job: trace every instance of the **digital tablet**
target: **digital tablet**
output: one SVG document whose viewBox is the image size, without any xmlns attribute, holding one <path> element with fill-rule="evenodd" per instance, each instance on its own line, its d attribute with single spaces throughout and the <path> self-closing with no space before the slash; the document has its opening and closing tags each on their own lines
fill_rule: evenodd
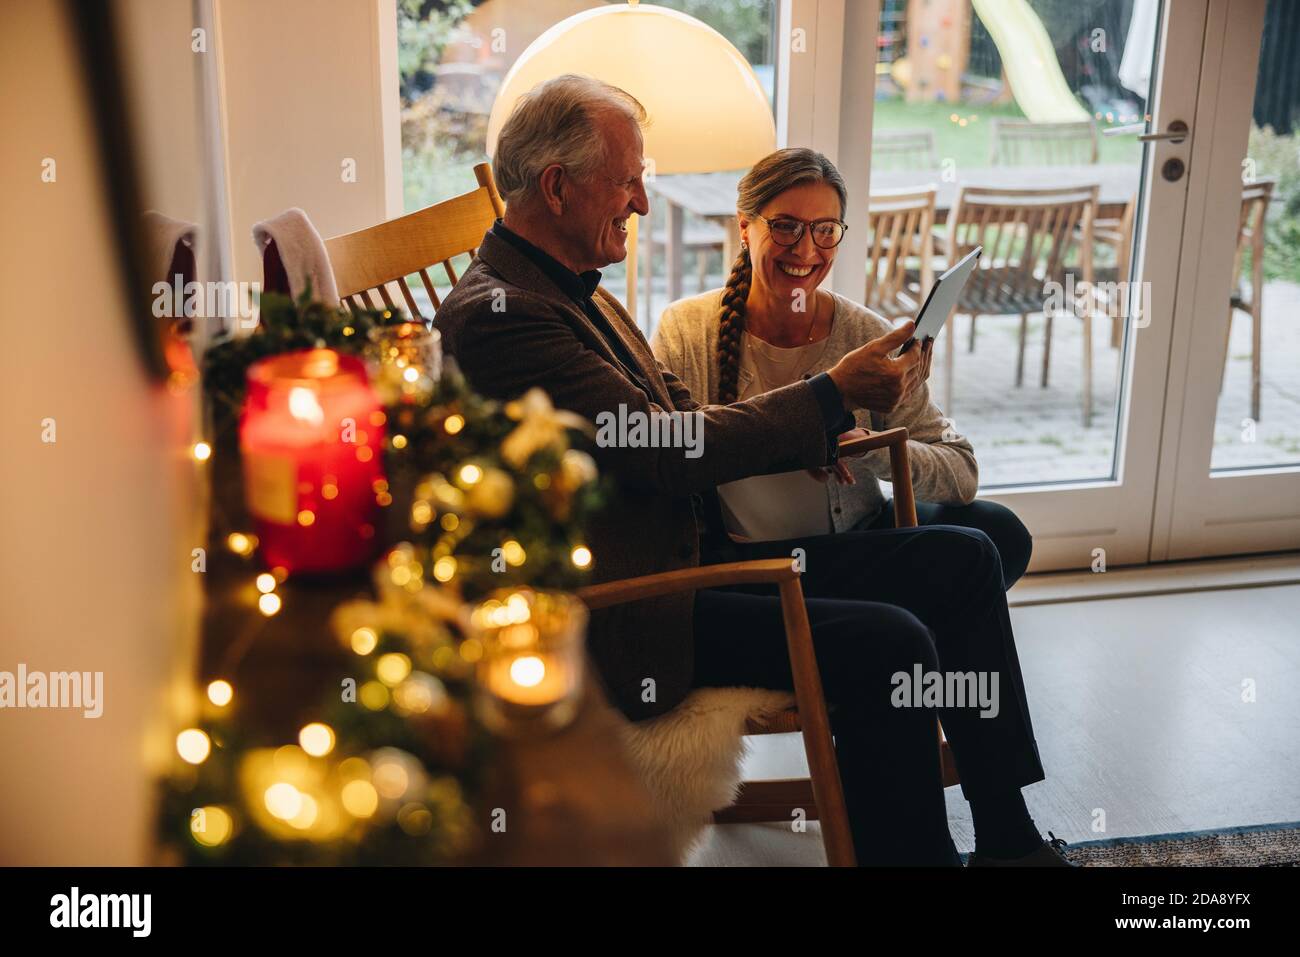
<svg viewBox="0 0 1300 957">
<path fill-rule="evenodd" d="M 977 246 L 937 279 L 931 289 L 916 321 L 913 337 L 900 348 L 898 355 L 905 353 L 919 340 L 933 339 L 937 337 L 957 303 L 963 286 L 976 266 L 982 251 L 982 246 Z"/>
</svg>

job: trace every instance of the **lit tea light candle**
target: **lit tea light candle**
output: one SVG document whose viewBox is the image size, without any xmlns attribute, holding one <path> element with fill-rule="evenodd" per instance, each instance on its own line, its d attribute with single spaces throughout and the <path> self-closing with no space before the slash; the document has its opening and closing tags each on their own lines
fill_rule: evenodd
<svg viewBox="0 0 1300 957">
<path fill-rule="evenodd" d="M 517 736 L 536 730 L 553 730 L 568 724 L 576 714 L 582 694 L 584 663 L 583 641 L 587 616 L 585 605 L 566 593 L 507 590 L 496 593 L 472 611 L 471 624 L 484 649 L 477 668 L 477 711 L 487 727 L 505 736 Z"/>
<path fill-rule="evenodd" d="M 247 375 L 248 391 L 239 428 L 247 507 L 255 520 L 262 559 L 268 567 L 284 567 L 289 573 L 338 571 L 362 564 L 374 557 L 379 506 L 374 490 L 376 481 L 383 481 L 382 454 L 385 418 L 361 360 L 325 348 L 276 355 L 252 364 Z"/>
<path fill-rule="evenodd" d="M 370 361 L 372 379 L 376 391 L 385 406 L 426 402 L 441 377 L 441 356 L 440 333 L 420 322 L 405 322 L 396 325 L 375 327 L 369 333 L 370 347 L 367 353 Z"/>
<path fill-rule="evenodd" d="M 554 656 L 531 651 L 526 651 L 514 657 L 502 656 L 489 662 L 486 669 L 485 683 L 488 689 L 504 700 L 518 705 L 541 706 L 553 704 L 561 700 L 572 690 L 567 671 L 562 662 Z"/>
</svg>

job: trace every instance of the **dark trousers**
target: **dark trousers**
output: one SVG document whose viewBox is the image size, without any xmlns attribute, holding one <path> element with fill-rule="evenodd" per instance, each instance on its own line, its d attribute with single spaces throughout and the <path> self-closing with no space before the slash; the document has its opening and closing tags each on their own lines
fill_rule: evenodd
<svg viewBox="0 0 1300 957">
<path fill-rule="evenodd" d="M 936 717 L 943 722 L 967 799 L 1002 794 L 1043 779 L 1005 599 L 1003 564 L 991 537 L 980 529 L 928 524 L 921 528 L 846 532 L 806 539 L 739 545 L 742 558 L 802 556 L 802 581 L 859 863 L 864 865 L 947 864 L 953 861 L 938 757 Z M 695 687 L 753 686 L 791 690 L 792 680 L 778 598 L 757 585 L 697 592 L 695 610 Z M 913 675 L 918 664 L 922 672 L 972 672 L 998 675 L 997 716 L 982 718 L 979 706 L 894 707 L 895 674 Z"/>
<path fill-rule="evenodd" d="M 1029 532 L 1013 511 L 997 503 L 977 500 L 967 505 L 956 506 L 917 502 L 916 507 L 919 526 L 946 525 L 977 529 L 988 536 L 998 551 L 1003 570 L 1004 586 L 1008 590 L 1023 576 L 1032 554 L 1032 539 Z M 873 519 L 859 527 L 864 530 L 876 530 L 894 527 L 893 500 Z"/>
</svg>

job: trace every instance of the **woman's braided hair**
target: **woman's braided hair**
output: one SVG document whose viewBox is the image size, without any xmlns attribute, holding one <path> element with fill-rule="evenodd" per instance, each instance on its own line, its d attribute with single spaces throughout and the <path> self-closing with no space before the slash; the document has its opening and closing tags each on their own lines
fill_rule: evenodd
<svg viewBox="0 0 1300 957">
<path fill-rule="evenodd" d="M 737 212 L 752 219 L 774 199 L 789 188 L 811 182 L 821 182 L 830 185 L 839 195 L 842 216 L 847 205 L 847 190 L 842 175 L 823 154 L 807 148 L 787 148 L 772 153 L 755 164 L 738 185 Z M 741 342 L 745 324 L 745 311 L 752 280 L 752 263 L 748 249 L 743 247 L 733 265 L 722 294 L 718 336 L 717 356 L 719 379 L 719 403 L 728 404 L 737 401 Z"/>
</svg>

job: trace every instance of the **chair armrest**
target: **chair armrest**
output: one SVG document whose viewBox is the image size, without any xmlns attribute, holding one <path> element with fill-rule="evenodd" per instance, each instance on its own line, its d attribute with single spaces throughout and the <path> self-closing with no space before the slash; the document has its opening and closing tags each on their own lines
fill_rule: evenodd
<svg viewBox="0 0 1300 957">
<path fill-rule="evenodd" d="M 855 862 L 851 832 L 808 616 L 797 571 L 791 559 L 779 558 L 700 566 L 580 588 L 577 596 L 593 609 L 685 591 L 731 584 L 774 583 L 778 586 L 795 694 L 816 803 L 826 839 L 828 862 L 833 866 L 853 866 Z"/>
<path fill-rule="evenodd" d="M 870 432 L 864 437 L 850 440 L 849 446 L 855 453 L 859 451 L 870 451 L 882 448 L 891 447 L 898 443 L 907 441 L 909 433 L 905 427 L 898 427 L 876 432 Z"/>
<path fill-rule="evenodd" d="M 592 610 L 687 591 L 738 584 L 778 583 L 799 578 L 791 559 L 777 558 L 699 566 L 589 586 L 578 590 L 578 597 Z"/>
<path fill-rule="evenodd" d="M 867 451 L 888 447 L 891 461 L 891 481 L 894 500 L 895 528 L 916 527 L 918 523 L 911 477 L 908 449 L 909 434 L 906 427 L 897 427 L 877 432 L 873 432 L 861 439 L 852 440 L 852 448 Z"/>
</svg>

